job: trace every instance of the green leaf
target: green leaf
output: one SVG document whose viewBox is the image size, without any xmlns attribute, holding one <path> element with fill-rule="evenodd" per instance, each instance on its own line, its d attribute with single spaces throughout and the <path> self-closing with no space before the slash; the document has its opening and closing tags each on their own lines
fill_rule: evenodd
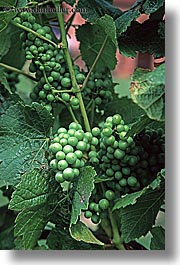
<svg viewBox="0 0 180 265">
<path fill-rule="evenodd" d="M 16 16 L 17 13 L 15 12 L 0 12 L 0 35 L 2 30 L 3 31 L 6 27 L 7 27 L 9 23 L 12 19 L 12 18 Z"/>
<path fill-rule="evenodd" d="M 23 48 L 23 42 L 19 37 L 19 36 L 21 32 L 18 28 L 13 25 L 9 25 L 5 31 L 6 35 L 6 39 L 8 35 L 10 39 L 10 48 L 7 52 L 2 58 L 1 61 L 4 63 L 14 67 L 17 68 L 21 69 L 23 66 L 25 62 L 25 52 Z M 0 34 L 1 36 L 1 32 Z"/>
<path fill-rule="evenodd" d="M 27 5 L 28 1 L 26 0 L 18 0 L 16 6 L 18 8 L 25 7 Z"/>
<path fill-rule="evenodd" d="M 31 207 L 37 206 L 46 202 L 48 197 L 48 178 L 44 176 L 44 172 L 43 171 L 38 169 L 35 169 L 30 172 L 23 175 L 21 182 L 17 185 L 16 189 L 12 195 L 11 201 L 9 205 L 9 209 L 19 211 L 26 208 Z"/>
<path fill-rule="evenodd" d="M 70 231 L 72 237 L 78 241 L 83 241 L 87 243 L 90 243 L 100 245 L 104 245 L 104 243 L 103 243 L 97 239 L 85 224 L 79 221 L 79 222 L 74 225 L 71 226 Z"/>
<path fill-rule="evenodd" d="M 127 243 L 142 236 L 147 234 L 147 233 L 155 223 L 156 217 L 159 210 L 164 201 L 165 191 L 164 183 L 163 181 L 160 188 L 155 190 L 151 189 L 149 189 L 137 200 L 136 204 L 127 206 L 127 207 L 121 209 L 121 226 L 122 236 L 125 242 Z"/>
<path fill-rule="evenodd" d="M 0 84 L 2 84 L 3 85 L 5 89 L 7 89 L 8 92 L 11 93 L 11 90 L 7 81 L 6 75 L 5 74 L 3 70 L 4 69 L 0 67 Z"/>
<path fill-rule="evenodd" d="M 123 196 L 122 197 L 115 201 L 115 204 L 113 208 L 113 211 L 118 210 L 118 209 L 127 207 L 128 205 L 132 205 L 136 204 L 138 198 L 140 197 L 146 192 L 147 188 L 145 188 L 141 190 L 140 191 L 129 194 L 127 194 Z"/>
<path fill-rule="evenodd" d="M 113 211 L 118 209 L 127 207 L 129 205 L 133 205 L 137 203 L 137 199 L 139 198 L 149 190 L 152 190 L 159 189 L 161 184 L 164 180 L 162 177 L 161 173 L 158 173 L 158 174 L 155 180 L 152 181 L 148 186 L 143 188 L 142 190 L 121 196 L 121 198 L 117 199 L 113 208 Z"/>
<path fill-rule="evenodd" d="M 2 190 L 0 190 L 0 207 L 2 207 L 8 205 L 9 201 L 8 197 L 5 197 L 3 194 Z"/>
<path fill-rule="evenodd" d="M 8 33 L 4 30 L 3 32 L 0 32 L 0 60 L 9 50 L 11 45 L 10 36 L 11 35 L 7 34 Z M 0 28 L 1 30 L 1 25 L 2 25 L 0 20 Z"/>
<path fill-rule="evenodd" d="M 102 247 L 97 245 L 85 243 L 85 242 L 78 241 L 71 237 L 71 236 L 68 229 L 62 229 L 62 228 L 57 226 L 56 228 L 51 231 L 47 239 L 47 242 L 50 249 L 55 250 L 90 250 L 101 249 Z"/>
<path fill-rule="evenodd" d="M 133 78 L 134 81 L 132 82 L 131 89 L 131 96 L 134 102 L 146 112 L 147 116 L 151 119 L 159 121 L 164 121 L 165 119 L 165 66 L 166 65 L 162 64 L 153 71 L 152 72 L 141 70 L 137 70 Z"/>
<path fill-rule="evenodd" d="M 122 117 L 126 124 L 130 124 L 136 122 L 139 117 L 139 116 L 144 114 L 144 111 L 136 104 L 130 99 L 126 97 L 119 98 L 115 95 L 114 97 L 113 104 L 111 103 L 106 104 L 105 107 L 105 117 L 107 117 L 116 114 L 114 113 L 119 113 Z"/>
<path fill-rule="evenodd" d="M 80 40 L 80 49 L 83 60 L 86 62 L 87 66 L 91 67 L 93 64 L 100 51 L 102 51 L 98 61 L 95 68 L 99 70 L 105 67 L 108 67 L 112 71 L 115 67 L 117 62 L 116 55 L 116 44 L 115 46 L 116 41 L 115 28 L 113 20 L 108 16 L 106 16 L 101 19 L 97 21 L 95 25 L 87 24 L 84 25 L 80 27 L 77 31 L 77 38 L 79 42 Z M 107 34 L 107 29 L 109 29 L 113 32 Z"/>
<path fill-rule="evenodd" d="M 126 32 L 122 33 L 120 37 L 118 38 L 119 50 L 122 55 L 128 57 L 135 57 L 137 56 L 137 52 L 153 54 L 154 58 L 160 58 L 165 56 L 165 43 L 164 39 L 162 39 L 158 32 L 159 28 L 159 21 L 148 20 L 143 23 L 142 24 L 132 20 L 131 27 L 128 28 Z"/>
<path fill-rule="evenodd" d="M 158 28 L 158 33 L 161 39 L 165 39 L 165 21 L 164 23 L 163 21 L 159 23 Z"/>
<path fill-rule="evenodd" d="M 152 237 L 150 245 L 150 249 L 153 250 L 165 250 L 165 229 L 163 227 L 159 226 L 160 227 L 154 227 L 151 229 L 151 233 L 153 237 Z"/>
<path fill-rule="evenodd" d="M 20 213 L 18 215 L 16 219 L 15 232 L 15 237 L 22 237 L 23 239 L 23 243 L 24 247 L 26 250 L 34 248 L 47 222 L 47 206 L 44 205 L 44 208 L 41 204 L 40 206 L 29 208 L 24 210 Z"/>
<path fill-rule="evenodd" d="M 1 232 L 0 233 L 0 250 L 10 250 L 14 249 L 14 228 L 12 227 L 10 227 L 6 229 Z"/>
<path fill-rule="evenodd" d="M 26 180 L 22 181 L 17 187 L 12 197 L 10 204 L 10 208 L 19 210 L 23 209 L 18 215 L 15 222 L 16 223 L 15 227 L 16 247 L 18 249 L 33 249 L 37 244 L 37 242 L 41 235 L 43 230 L 48 222 L 52 218 L 56 211 L 64 217 L 64 206 L 66 206 L 66 210 L 68 210 L 68 206 L 64 204 L 66 198 L 62 188 L 52 175 L 46 175 L 46 171 L 42 172 L 42 174 L 38 174 L 38 170 L 33 170 L 29 175 L 25 176 Z M 24 195 L 22 195 L 22 191 L 24 191 Z M 42 175 L 44 172 L 44 176 Z"/>
<path fill-rule="evenodd" d="M 118 46 L 117 41 L 116 30 L 116 26 L 114 22 L 114 21 L 111 16 L 106 15 L 102 17 L 96 21 L 97 24 L 103 28 L 105 32 L 111 40 L 116 46 L 116 47 Z"/>
<path fill-rule="evenodd" d="M 1 0 L 0 3 L 0 7 L 11 7 L 15 6 L 16 0 L 5 0 L 7 1 Z"/>
<path fill-rule="evenodd" d="M 108 15 L 115 19 L 121 15 L 122 13 L 122 11 L 116 7 L 104 0 L 90 0 L 92 1 L 86 0 L 79 0 L 78 3 L 78 8 L 82 9 L 83 11 L 85 7 L 86 12 L 82 12 L 81 14 L 84 19 L 87 19 L 87 21 L 95 23 L 94 22 L 95 20 L 107 14 Z"/>
<path fill-rule="evenodd" d="M 70 5 L 73 6 L 75 4 L 76 0 L 66 0 L 65 2 Z"/>
<path fill-rule="evenodd" d="M 127 136 L 131 136 L 131 137 L 137 134 L 138 134 L 142 131 L 151 123 L 152 123 L 152 120 L 146 115 L 142 115 L 139 119 L 138 121 L 133 124 L 132 125 L 130 130 L 127 134 Z"/>
<path fill-rule="evenodd" d="M 34 103 L 31 107 L 29 106 L 24 106 L 18 97 L 13 96 L 6 101 L 1 105 L 0 126 L 0 180 L 4 180 L 7 184 L 12 185 L 16 185 L 20 179 L 20 175 L 28 170 L 29 172 L 32 168 L 36 167 L 40 168 L 42 164 L 46 165 L 47 161 L 45 158 L 45 152 L 47 149 L 47 139 L 50 128 L 52 125 L 53 121 L 52 117 L 46 109 L 38 103 Z"/>
<path fill-rule="evenodd" d="M 126 31 L 129 26 L 130 26 L 132 21 L 136 19 L 136 18 L 140 16 L 140 12 L 137 10 L 129 10 L 125 12 L 120 16 L 120 17 L 115 20 L 117 32 L 118 37 L 119 36 L 124 32 Z"/>
<path fill-rule="evenodd" d="M 145 12 L 145 14 L 155 13 L 153 12 L 155 12 L 165 4 L 165 0 L 146 0 L 142 7 Z"/>
<path fill-rule="evenodd" d="M 124 79 L 114 78 L 115 84 L 116 84 L 114 88 L 115 95 L 116 93 L 118 96 L 118 98 L 126 97 L 131 98 L 130 91 L 130 86 L 131 80 L 130 78 L 126 79 Z"/>
<path fill-rule="evenodd" d="M 114 177 L 109 177 L 105 175 L 97 175 L 95 178 L 95 183 L 101 183 L 106 181 L 110 181 L 114 179 Z"/>
<path fill-rule="evenodd" d="M 86 210 L 88 207 L 89 199 L 91 195 L 94 188 L 94 178 L 96 174 L 95 170 L 92 167 L 88 166 L 81 169 L 80 177 L 79 177 L 78 181 L 74 195 L 72 206 L 71 223 L 72 224 L 76 224 L 78 220 L 79 215 L 81 214 L 81 210 Z"/>
</svg>

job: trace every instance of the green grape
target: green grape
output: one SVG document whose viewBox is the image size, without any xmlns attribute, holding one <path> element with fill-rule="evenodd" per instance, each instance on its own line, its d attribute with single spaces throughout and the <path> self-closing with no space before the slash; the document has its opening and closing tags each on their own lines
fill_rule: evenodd
<svg viewBox="0 0 180 265">
<path fill-rule="evenodd" d="M 65 181 L 65 180 L 61 171 L 59 173 L 58 171 L 55 175 L 55 178 L 57 182 L 62 183 Z"/>
<path fill-rule="evenodd" d="M 105 192 L 105 196 L 107 200 L 111 201 L 115 199 L 115 195 L 114 191 L 110 190 L 108 190 Z"/>
<path fill-rule="evenodd" d="M 74 164 L 77 159 L 77 157 L 75 153 L 68 153 L 66 156 L 66 161 L 70 164 Z"/>
<path fill-rule="evenodd" d="M 127 182 L 129 186 L 134 187 L 136 186 L 138 182 L 137 183 L 137 178 L 133 176 L 129 176 L 131 177 L 128 177 Z"/>
<path fill-rule="evenodd" d="M 91 218 L 91 220 L 94 224 L 98 224 L 100 220 L 100 217 L 97 215 L 93 214 Z"/>
<path fill-rule="evenodd" d="M 108 209 L 109 205 L 110 205 L 108 200 L 106 199 L 102 199 L 99 201 L 99 205 L 100 209 L 104 210 Z"/>
<path fill-rule="evenodd" d="M 59 160 L 64 160 L 66 155 L 65 154 L 63 151 L 58 151 L 56 154 L 56 159 Z"/>
<path fill-rule="evenodd" d="M 88 219 L 92 217 L 92 212 L 88 210 L 84 213 L 85 218 L 89 218 Z"/>
<path fill-rule="evenodd" d="M 57 166 L 59 170 L 63 170 L 67 168 L 68 166 L 68 164 L 66 160 L 60 160 L 59 162 L 58 160 L 58 165 Z"/>
<path fill-rule="evenodd" d="M 72 181 L 74 177 L 74 172 L 72 168 L 66 168 L 63 172 L 63 176 L 65 180 L 70 181 Z"/>
</svg>

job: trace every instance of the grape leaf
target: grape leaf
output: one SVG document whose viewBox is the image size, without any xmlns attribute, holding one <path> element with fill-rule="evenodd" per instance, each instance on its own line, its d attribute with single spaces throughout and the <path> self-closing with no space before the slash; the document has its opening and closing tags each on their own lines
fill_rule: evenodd
<svg viewBox="0 0 180 265">
<path fill-rule="evenodd" d="M 61 227 L 57 226 L 56 228 L 51 231 L 47 239 L 47 242 L 50 249 L 55 250 L 90 250 L 101 249 L 102 247 L 97 245 L 85 243 L 85 242 L 78 241 L 71 237 L 71 236 L 68 229 L 62 229 Z"/>
<path fill-rule="evenodd" d="M 86 210 L 88 207 L 89 199 L 94 188 L 94 178 L 96 174 L 95 170 L 92 167 L 88 166 L 81 169 L 80 177 L 79 177 L 78 181 L 74 195 L 72 206 L 71 220 L 71 224 L 76 224 L 79 216 L 81 214 L 81 210 Z"/>
<path fill-rule="evenodd" d="M 157 176 L 157 178 L 151 182 L 148 186 L 143 188 L 142 190 L 121 196 L 121 198 L 117 199 L 113 208 L 113 211 L 118 209 L 127 207 L 129 205 L 133 205 L 137 203 L 137 199 L 139 198 L 149 190 L 152 190 L 159 189 L 159 188 L 161 184 L 164 180 L 162 177 L 161 173 L 158 173 Z"/>
<path fill-rule="evenodd" d="M 22 237 L 23 239 L 23 243 L 24 249 L 28 250 L 29 249 L 33 249 L 37 242 L 47 222 L 48 207 L 45 204 L 44 207 L 41 205 L 39 206 L 38 206 L 26 209 L 19 213 L 16 219 L 15 229 L 14 233 L 16 238 L 17 237 Z"/>
<path fill-rule="evenodd" d="M 131 87 L 131 96 L 133 101 L 146 112 L 147 116 L 151 119 L 159 121 L 164 121 L 165 117 L 165 64 L 162 64 L 153 71 L 152 72 L 148 71 L 149 72 L 142 70 L 137 70 L 133 78 L 134 81 L 132 82 Z"/>
<path fill-rule="evenodd" d="M 4 63 L 14 67 L 17 68 L 21 69 L 23 66 L 25 62 L 25 52 L 23 48 L 23 42 L 21 38 L 19 36 L 21 32 L 18 28 L 13 25 L 10 24 L 4 32 L 6 33 L 6 39 L 8 35 L 10 39 L 10 49 L 7 50 L 6 54 L 2 57 L 1 61 Z M 5 46 L 5 44 L 2 45 Z"/>
<path fill-rule="evenodd" d="M 153 54 L 154 58 L 160 58 L 165 56 L 165 43 L 164 39 L 162 39 L 158 32 L 159 30 L 159 20 L 148 20 L 143 23 L 142 24 L 132 20 L 131 27 L 128 28 L 126 32 L 122 33 L 120 37 L 118 37 L 119 50 L 122 55 L 128 57 L 135 57 L 137 56 L 137 52 Z"/>
<path fill-rule="evenodd" d="M 14 249 L 14 227 L 12 226 L 10 227 L 9 227 L 6 229 L 0 232 L 0 250 L 10 250 Z"/>
<path fill-rule="evenodd" d="M 78 241 L 83 241 L 87 243 L 97 244 L 100 245 L 104 245 L 104 243 L 103 243 L 96 238 L 87 226 L 83 223 L 79 221 L 74 225 L 74 224 L 71 226 L 70 233 L 72 237 Z"/>
<path fill-rule="evenodd" d="M 116 26 L 112 18 L 113 17 L 111 17 L 107 15 L 106 15 L 102 17 L 96 21 L 97 24 L 102 27 L 105 32 L 109 37 L 111 40 L 116 46 L 116 47 L 118 46 L 117 41 L 116 30 Z"/>
<path fill-rule="evenodd" d="M 0 32 L 0 60 L 9 50 L 11 45 L 10 36 L 11 35 L 7 34 L 8 33 L 4 30 L 3 32 Z M 0 22 L 0 30 L 1 28 L 1 20 Z"/>
<path fill-rule="evenodd" d="M 140 191 L 131 193 L 132 194 L 127 194 L 123 196 L 117 200 L 116 199 L 115 204 L 113 208 L 113 211 L 118 210 L 118 209 L 127 207 L 128 205 L 132 205 L 136 204 L 138 198 L 142 196 L 145 192 L 148 189 L 146 188 L 145 188 L 141 190 Z"/>
<path fill-rule="evenodd" d="M 49 131 L 53 121 L 52 117 L 46 109 L 38 103 L 34 103 L 31 107 L 23 104 L 18 97 L 14 96 L 10 98 L 1 105 L 0 114 L 1 112 L 0 119 L 0 180 L 4 180 L 6 184 L 15 185 L 20 181 L 20 175 L 33 167 L 39 167 L 43 164 L 47 165 L 47 161 L 45 158 L 45 152 L 47 148 L 47 139 Z"/>
<path fill-rule="evenodd" d="M 35 169 L 22 177 L 22 181 L 20 183 L 16 188 L 12 196 L 9 207 L 10 209 L 19 211 L 22 210 L 18 215 L 15 221 L 15 235 L 17 244 L 16 245 L 18 249 L 33 249 L 36 245 L 39 238 L 45 226 L 51 218 L 56 211 L 63 213 L 63 209 L 64 205 L 63 202 L 65 198 L 62 188 L 59 184 L 51 175 L 47 175 L 47 172 L 42 170 Z M 22 243 L 19 246 L 19 239 L 21 238 Z"/>
<path fill-rule="evenodd" d="M 89 22 L 93 22 L 93 24 L 95 20 L 98 19 L 106 14 L 110 16 L 114 19 L 115 19 L 121 15 L 122 13 L 122 11 L 116 7 L 104 0 L 90 0 L 92 1 L 86 0 L 79 0 L 78 3 L 78 8 L 82 10 L 85 8 L 86 10 L 86 12 L 82 12 L 81 14 L 83 18 L 87 20 Z"/>
<path fill-rule="evenodd" d="M 165 39 L 165 24 L 163 21 L 159 23 L 158 28 L 158 33 L 161 39 Z"/>
<path fill-rule="evenodd" d="M 164 183 L 163 181 L 160 188 L 155 190 L 151 189 L 147 190 L 137 201 L 136 204 L 127 206 L 127 207 L 121 209 L 121 224 L 122 238 L 123 236 L 125 242 L 127 243 L 142 236 L 147 234 L 147 233 L 155 223 L 156 217 L 159 210 L 164 201 L 165 190 Z"/>
<path fill-rule="evenodd" d="M 130 26 L 132 21 L 135 20 L 139 15 L 140 17 L 140 12 L 137 10 L 129 10 L 125 12 L 120 16 L 120 17 L 115 20 L 115 21 L 117 32 L 118 37 L 124 32 L 126 31 L 129 26 Z"/>
<path fill-rule="evenodd" d="M 136 122 L 139 117 L 139 116 L 144 114 L 144 111 L 136 104 L 130 99 L 126 97 L 118 98 L 115 94 L 114 97 L 113 104 L 111 103 L 106 104 L 104 108 L 105 110 L 105 117 L 107 117 L 115 114 L 118 113 L 121 115 L 126 124 L 130 124 Z"/>
<path fill-rule="evenodd" d="M 18 8 L 25 7 L 27 4 L 28 3 L 27 0 L 18 0 L 16 6 Z"/>
<path fill-rule="evenodd" d="M 113 177 L 109 177 L 105 175 L 97 175 L 95 178 L 95 183 L 100 183 L 113 180 L 114 178 Z"/>
<path fill-rule="evenodd" d="M 144 4 L 143 3 L 142 7 L 146 15 L 147 14 L 153 13 L 155 12 L 165 4 L 165 0 L 146 0 Z"/>
<path fill-rule="evenodd" d="M 127 136 L 131 136 L 131 137 L 137 134 L 138 134 L 146 128 L 152 121 L 147 115 L 142 115 L 137 122 L 133 123 L 131 127 L 131 128 L 127 134 Z"/>
<path fill-rule="evenodd" d="M 19 211 L 26 208 L 31 207 L 37 206 L 41 204 L 46 202 L 48 197 L 48 178 L 44 176 L 44 172 L 43 171 L 38 169 L 34 169 L 29 173 L 24 174 L 21 181 L 17 186 L 15 191 L 13 192 L 9 206 L 10 209 L 13 210 Z"/>
<path fill-rule="evenodd" d="M 87 66 L 91 67 L 100 51 L 102 51 L 98 61 L 96 65 L 96 69 L 101 69 L 107 66 L 110 70 L 114 69 L 117 62 L 116 55 L 116 45 L 113 43 L 116 43 L 115 32 L 115 26 L 113 20 L 108 16 L 107 16 L 97 21 L 95 25 L 87 24 L 84 25 L 80 27 L 79 28 L 76 33 L 78 41 L 80 41 L 80 49 L 83 60 L 86 62 Z M 112 33 L 107 33 L 107 29 L 111 29 Z"/>
<path fill-rule="evenodd" d="M 76 0 L 66 0 L 65 2 L 70 5 L 73 6 L 76 2 Z"/>
<path fill-rule="evenodd" d="M 5 0 L 7 1 L 1 0 L 0 3 L 0 7 L 11 7 L 15 6 L 16 0 Z"/>
<path fill-rule="evenodd" d="M 17 13 L 15 12 L 0 12 L 0 35 L 2 30 L 3 31 L 8 25 L 12 18 L 16 16 Z"/>
<path fill-rule="evenodd" d="M 2 84 L 3 85 L 5 89 L 7 89 L 8 92 L 11 93 L 11 90 L 7 81 L 6 75 L 5 74 L 2 67 L 1 69 L 0 67 L 0 84 Z"/>
<path fill-rule="evenodd" d="M 0 207 L 2 207 L 8 205 L 9 201 L 8 197 L 4 196 L 2 190 L 0 190 Z"/>
<path fill-rule="evenodd" d="M 151 238 L 150 249 L 153 250 L 165 250 L 165 229 L 163 227 L 159 226 L 160 227 L 154 227 L 151 229 L 151 233 L 153 237 Z"/>
</svg>

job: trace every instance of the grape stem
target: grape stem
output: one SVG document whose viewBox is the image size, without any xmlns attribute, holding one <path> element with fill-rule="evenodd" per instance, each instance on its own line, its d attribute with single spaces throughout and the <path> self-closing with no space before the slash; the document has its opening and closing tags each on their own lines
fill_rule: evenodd
<svg viewBox="0 0 180 265">
<path fill-rule="evenodd" d="M 3 63 L 0 63 L 0 67 L 2 67 L 8 70 L 15 72 L 19 74 L 21 74 L 36 82 L 37 82 L 36 78 L 35 78 L 32 76 L 28 74 L 23 71 L 16 68 Z"/>
<path fill-rule="evenodd" d="M 83 83 L 82 87 L 82 91 L 86 86 L 90 76 L 94 69 L 102 54 L 107 43 L 108 39 L 108 35 L 107 34 L 102 45 L 93 64 L 90 69 L 87 76 L 86 77 L 86 78 Z"/>
<path fill-rule="evenodd" d="M 112 228 L 113 235 L 112 242 L 116 247 L 117 248 L 120 250 L 125 250 L 125 248 L 121 241 L 121 236 L 120 238 L 119 230 L 117 224 L 117 223 L 113 214 L 113 213 L 110 208 L 108 209 L 109 215 L 109 216 Z"/>
<path fill-rule="evenodd" d="M 71 106 L 63 100 L 61 98 L 57 97 L 59 101 L 63 103 L 67 108 L 74 122 L 79 123 L 77 119 L 76 118 Z"/>
<path fill-rule="evenodd" d="M 69 52 L 67 39 L 66 35 L 66 31 L 64 23 L 63 14 L 59 12 L 58 11 L 58 6 L 55 0 L 53 2 L 55 7 L 57 10 L 57 15 L 61 32 L 62 40 L 63 47 L 67 62 L 71 78 L 72 82 L 73 89 L 76 95 L 76 96 L 79 100 L 81 113 L 83 118 L 86 131 L 89 131 L 90 133 L 91 129 L 90 124 L 88 119 L 85 107 L 81 92 L 81 90 L 78 84 L 77 83 L 74 70 L 73 67 L 71 56 Z"/>
<path fill-rule="evenodd" d="M 49 43 L 55 47 L 58 48 L 58 45 L 54 42 L 48 39 L 35 31 L 27 27 L 16 22 L 12 20 L 11 23 L 17 27 L 29 32 L 33 34 L 39 38 Z"/>
<path fill-rule="evenodd" d="M 91 112 L 91 119 L 90 117 L 91 126 L 93 126 L 94 118 L 95 104 L 95 100 L 92 101 Z"/>
<path fill-rule="evenodd" d="M 51 90 L 55 93 L 72 93 L 74 91 L 72 90 Z"/>
<path fill-rule="evenodd" d="M 123 244 L 122 243 L 122 242 L 119 232 L 118 226 L 116 220 L 110 207 L 108 209 L 108 215 L 110 220 L 111 226 L 112 232 L 111 230 L 112 238 L 112 242 L 116 247 L 117 248 L 120 250 L 125 250 L 125 248 Z M 103 194 L 105 194 L 105 187 L 103 183 L 101 183 L 101 186 Z M 111 238 L 110 236 L 109 238 Z M 109 234 L 109 231 L 108 232 Z"/>
</svg>

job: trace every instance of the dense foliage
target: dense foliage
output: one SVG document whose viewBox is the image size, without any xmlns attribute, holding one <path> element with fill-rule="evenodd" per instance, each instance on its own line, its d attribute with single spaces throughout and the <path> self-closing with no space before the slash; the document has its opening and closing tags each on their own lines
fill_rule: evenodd
<svg viewBox="0 0 180 265">
<path fill-rule="evenodd" d="M 54 0 L 46 1 L 9 0 L 5 2 L 0 0 L 0 249 L 51 250 L 101 250 L 106 249 L 129 250 L 165 250 L 165 228 L 163 224 L 165 207 L 165 62 L 156 65 L 153 71 L 137 68 L 131 78 L 131 83 L 125 97 L 120 82 L 115 81 L 112 74 L 117 64 L 116 53 L 135 58 L 139 52 L 153 55 L 156 60 L 165 56 L 164 0 L 138 0 L 128 11 L 122 11 L 113 5 L 113 1 L 101 0 L 67 0 L 67 9 L 71 14 L 65 20 L 63 12 L 58 12 L 60 5 L 65 13 L 64 2 Z M 80 59 L 86 65 L 83 69 L 77 65 L 69 50 L 67 36 L 71 27 L 75 28 L 80 51 Z M 78 11 L 86 22 L 82 25 L 76 26 L 72 23 Z M 56 13 L 38 13 L 37 9 L 42 8 L 55 8 Z M 142 13 L 150 17 L 143 24 L 137 21 Z"/>
</svg>

